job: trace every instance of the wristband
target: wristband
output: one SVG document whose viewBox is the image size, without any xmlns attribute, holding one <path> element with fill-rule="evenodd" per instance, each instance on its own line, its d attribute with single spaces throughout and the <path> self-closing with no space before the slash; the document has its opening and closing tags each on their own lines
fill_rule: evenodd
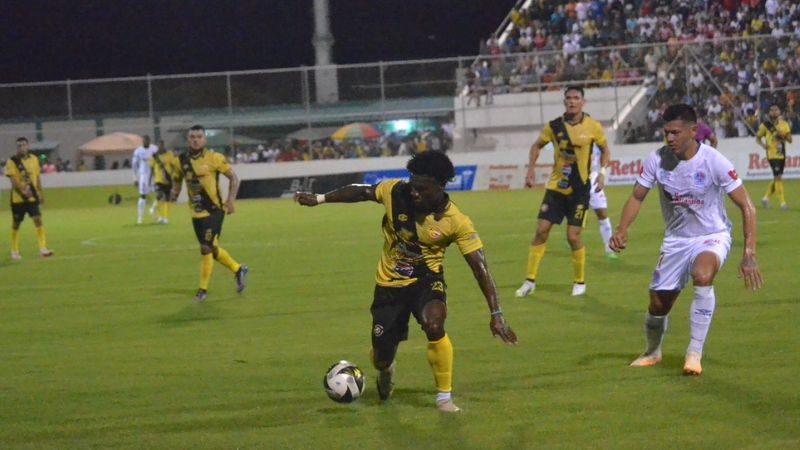
<svg viewBox="0 0 800 450">
<path fill-rule="evenodd" d="M 498 316 L 503 314 L 502 310 L 500 309 L 497 310 L 492 312 L 491 311 L 491 316 Z"/>
<path fill-rule="evenodd" d="M 321 204 L 326 202 L 325 194 L 317 194 L 316 197 L 317 204 Z"/>
<path fill-rule="evenodd" d="M 599 174 L 604 176 L 605 178 L 606 176 L 606 167 L 604 166 L 600 168 L 599 173 Z"/>
</svg>

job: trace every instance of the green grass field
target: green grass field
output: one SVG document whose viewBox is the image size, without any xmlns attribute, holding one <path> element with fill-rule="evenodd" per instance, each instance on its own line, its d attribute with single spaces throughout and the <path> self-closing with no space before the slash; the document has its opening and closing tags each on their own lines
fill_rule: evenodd
<svg viewBox="0 0 800 450">
<path fill-rule="evenodd" d="M 0 234 L 0 449 L 50 448 L 388 448 L 392 449 L 645 448 L 800 448 L 800 408 L 798 335 L 800 246 L 795 227 L 800 221 L 800 182 L 786 182 L 791 211 L 759 210 L 758 256 L 767 286 L 757 293 L 746 292 L 735 274 L 741 253 L 740 215 L 733 209 L 734 247 L 716 283 L 717 307 L 706 347 L 703 376 L 691 379 L 680 375 L 688 335 L 687 314 L 691 291 L 686 292 L 673 311 L 661 365 L 641 370 L 626 366 L 643 349 L 642 321 L 647 302 L 647 287 L 663 229 L 657 196 L 652 193 L 631 233 L 629 249 L 615 262 L 603 258 L 595 219 L 589 222 L 584 236 L 588 247 L 587 296 L 571 298 L 571 268 L 562 226 L 553 230 L 534 296 L 520 301 L 512 295 L 523 278 L 529 244 L 542 191 L 459 193 L 451 195 L 480 231 L 508 320 L 520 338 L 519 346 L 507 347 L 489 335 L 487 307 L 465 262 L 453 247 L 447 258 L 449 313 L 447 328 L 455 348 L 454 398 L 464 413 L 444 416 L 433 408 L 434 384 L 425 356 L 426 337 L 415 325 L 399 352 L 395 396 L 389 404 L 379 405 L 368 357 L 373 276 L 381 245 L 381 206 L 373 203 L 300 208 L 288 200 L 240 201 L 237 214 L 227 217 L 221 244 L 251 269 L 247 291 L 238 297 L 231 274 L 217 264 L 206 304 L 191 301 L 197 285 L 199 257 L 185 204 L 174 208 L 169 226 L 135 225 L 135 202 L 129 197 L 117 208 L 104 203 L 112 188 L 50 190 L 43 213 L 54 258 L 38 259 L 32 224 L 26 220 L 21 231 L 23 260 L 12 264 L 7 258 L 8 233 Z M 329 401 L 320 384 L 326 367 L 340 359 L 349 359 L 367 370 L 367 390 L 362 400 L 347 406 Z M 630 187 L 608 189 L 614 224 Z M 753 199 L 760 199 L 765 183 L 747 183 Z M 10 221 L 5 191 L 0 213 Z"/>
</svg>

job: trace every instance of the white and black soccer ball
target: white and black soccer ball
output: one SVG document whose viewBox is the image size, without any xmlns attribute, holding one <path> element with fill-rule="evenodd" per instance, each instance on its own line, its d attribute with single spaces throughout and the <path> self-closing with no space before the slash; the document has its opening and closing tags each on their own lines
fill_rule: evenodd
<svg viewBox="0 0 800 450">
<path fill-rule="evenodd" d="M 348 361 L 342 360 L 331 366 L 327 371 L 323 379 L 323 385 L 329 398 L 340 403 L 350 403 L 360 398 L 365 388 L 365 378 L 363 372 L 354 364 Z"/>
</svg>

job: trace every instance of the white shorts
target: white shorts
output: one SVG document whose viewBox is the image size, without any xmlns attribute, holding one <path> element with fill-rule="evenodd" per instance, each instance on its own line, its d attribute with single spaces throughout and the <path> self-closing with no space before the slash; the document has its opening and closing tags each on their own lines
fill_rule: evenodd
<svg viewBox="0 0 800 450">
<path fill-rule="evenodd" d="M 604 190 L 595 193 L 595 182 L 597 177 L 597 173 L 592 173 L 590 176 L 590 181 L 591 185 L 589 205 L 592 210 L 603 209 L 607 209 L 607 201 Z"/>
<path fill-rule="evenodd" d="M 140 195 L 146 195 L 151 192 L 152 189 L 150 183 L 150 175 L 139 175 L 138 180 L 138 189 Z"/>
<path fill-rule="evenodd" d="M 712 252 L 717 256 L 720 269 L 724 263 L 731 246 L 732 239 L 729 231 L 690 238 L 684 237 L 675 237 L 665 238 L 662 244 L 658 261 L 653 273 L 650 290 L 682 290 L 690 278 L 693 264 L 696 257 L 703 252 Z"/>
</svg>

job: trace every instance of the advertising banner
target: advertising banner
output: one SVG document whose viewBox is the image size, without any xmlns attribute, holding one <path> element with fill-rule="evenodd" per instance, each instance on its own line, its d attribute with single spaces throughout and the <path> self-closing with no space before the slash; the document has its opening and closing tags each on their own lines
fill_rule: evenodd
<svg viewBox="0 0 800 450">
<path fill-rule="evenodd" d="M 448 191 L 468 191 L 472 190 L 475 177 L 477 170 L 477 166 L 473 165 L 469 166 L 455 166 L 455 176 L 452 181 L 447 184 L 445 188 Z M 386 179 L 402 179 L 407 181 L 409 177 L 408 171 L 404 169 L 398 169 L 394 170 L 383 170 L 368 172 L 364 173 L 363 179 L 363 183 L 373 185 L 378 183 Z"/>
</svg>

